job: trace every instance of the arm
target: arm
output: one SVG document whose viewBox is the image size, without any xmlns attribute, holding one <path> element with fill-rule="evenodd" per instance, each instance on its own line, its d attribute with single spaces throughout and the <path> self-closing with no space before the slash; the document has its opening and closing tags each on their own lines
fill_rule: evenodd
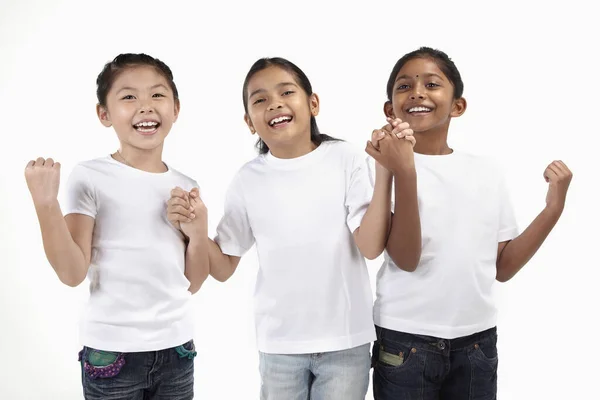
<svg viewBox="0 0 600 400">
<path fill-rule="evenodd" d="M 222 253 L 221 249 L 215 241 L 209 239 L 209 248 L 210 270 L 210 275 L 215 279 L 221 282 L 225 281 L 231 277 L 235 271 L 241 259 L 241 257 L 227 255 Z"/>
<path fill-rule="evenodd" d="M 361 222 L 361 226 L 354 231 L 355 242 L 363 256 L 371 260 L 377 258 L 383 251 L 385 247 L 389 230 L 390 222 L 391 194 L 392 174 L 378 163 L 376 163 L 376 175 L 373 196 L 368 208 Z"/>
<path fill-rule="evenodd" d="M 497 270 L 496 279 L 501 282 L 505 282 L 512 278 L 533 256 L 541 246 L 561 216 L 565 204 L 567 191 L 571 180 L 572 174 L 566 165 L 559 161 L 555 161 L 546 169 L 544 176 L 549 185 L 545 208 L 523 232 L 523 233 L 511 241 L 499 243 L 498 256 L 496 264 Z"/>
<path fill-rule="evenodd" d="M 417 194 L 417 187 L 413 148 L 415 141 L 413 133 L 408 124 L 398 119 L 393 120 L 388 118 L 388 121 L 394 129 L 389 133 L 382 132 L 379 149 L 369 143 L 366 150 L 380 163 L 393 174 L 395 189 L 395 203 L 386 248 L 389 255 L 394 262 L 400 269 L 410 272 L 416 270 L 421 254 L 421 233 Z"/>
<path fill-rule="evenodd" d="M 72 287 L 79 285 L 85 279 L 90 263 L 92 234 L 94 226 L 94 218 L 80 214 L 71 214 L 63 217 L 57 198 L 60 179 L 60 164 L 50 159 L 39 158 L 35 161 L 30 161 L 25 170 L 26 181 L 32 196 L 40 226 L 45 253 L 47 258 L 60 280 L 65 284 Z"/>
</svg>

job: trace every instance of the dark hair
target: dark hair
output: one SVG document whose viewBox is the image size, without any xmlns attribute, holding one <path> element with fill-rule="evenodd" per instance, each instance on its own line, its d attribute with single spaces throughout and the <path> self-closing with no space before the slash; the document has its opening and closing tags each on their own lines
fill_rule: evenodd
<svg viewBox="0 0 600 400">
<path fill-rule="evenodd" d="M 155 68 L 168 82 L 174 95 L 175 101 L 179 101 L 178 91 L 174 82 L 172 71 L 164 62 L 143 53 L 138 54 L 128 53 L 120 54 L 111 61 L 105 65 L 102 71 L 98 76 L 96 81 L 97 85 L 97 95 L 98 101 L 101 106 L 106 106 L 106 101 L 107 95 L 117 77 L 123 70 L 136 66 L 150 66 Z"/>
<path fill-rule="evenodd" d="M 463 96 L 464 85 L 460 74 L 456 66 L 446 53 L 442 51 L 428 47 L 421 47 L 419 49 L 406 54 L 397 61 L 390 75 L 387 85 L 387 97 L 390 102 L 392 99 L 393 89 L 397 74 L 408 61 L 418 58 L 428 58 L 435 62 L 442 72 L 446 75 L 447 79 L 451 82 L 454 88 L 454 99 L 458 99 Z"/>
<path fill-rule="evenodd" d="M 247 74 L 243 86 L 243 101 L 245 113 L 248 114 L 248 95 L 247 90 L 250 79 L 257 73 L 271 66 L 276 66 L 285 70 L 294 75 L 298 84 L 306 93 L 309 96 L 313 94 L 311 83 L 306 75 L 301 69 L 291 62 L 283 58 L 275 57 L 273 58 L 261 58 L 254 63 Z M 315 117 L 311 115 L 310 124 L 311 141 L 318 146 L 323 142 L 340 140 L 324 134 L 321 134 L 318 128 Z M 269 152 L 268 146 L 259 138 L 256 144 L 260 154 L 264 154 Z"/>
</svg>

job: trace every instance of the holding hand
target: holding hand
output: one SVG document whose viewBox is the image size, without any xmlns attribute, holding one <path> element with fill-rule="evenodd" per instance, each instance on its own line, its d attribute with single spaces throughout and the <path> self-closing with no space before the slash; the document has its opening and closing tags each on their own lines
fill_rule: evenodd
<svg viewBox="0 0 600 400">
<path fill-rule="evenodd" d="M 57 200 L 60 181 L 60 163 L 56 162 L 51 158 L 45 159 L 40 157 L 36 160 L 28 163 L 25 169 L 25 174 L 26 182 L 31 194 L 35 205 L 40 206 L 48 205 Z"/>
<path fill-rule="evenodd" d="M 394 173 L 400 172 L 409 169 L 414 168 L 414 155 L 413 148 L 416 142 L 413 132 L 408 123 L 397 118 L 395 119 L 387 118 L 388 124 L 378 130 L 373 130 L 371 141 L 367 142 L 366 152 L 370 155 L 382 166 L 386 169 Z"/>
<path fill-rule="evenodd" d="M 565 206 L 566 196 L 572 177 L 572 173 L 566 165 L 561 161 L 554 161 L 548 166 L 544 172 L 544 178 L 549 184 L 548 192 L 546 198 L 547 208 L 557 212 L 562 212 Z"/>
<path fill-rule="evenodd" d="M 171 198 L 167 204 L 167 219 L 188 238 L 196 237 L 203 234 L 207 229 L 207 209 L 200 197 L 198 188 L 194 188 L 189 192 L 177 187 L 171 191 Z"/>
</svg>

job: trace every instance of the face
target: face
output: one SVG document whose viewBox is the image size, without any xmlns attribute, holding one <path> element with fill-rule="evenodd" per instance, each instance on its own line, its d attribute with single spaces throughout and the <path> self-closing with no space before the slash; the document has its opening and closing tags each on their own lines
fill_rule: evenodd
<svg viewBox="0 0 600 400">
<path fill-rule="evenodd" d="M 407 62 L 397 74 L 392 93 L 392 102 L 387 102 L 385 106 L 385 112 L 387 116 L 399 118 L 409 123 L 414 132 L 422 133 L 438 128 L 447 128 L 452 117 L 457 117 L 463 114 L 466 108 L 466 102 L 464 98 L 454 99 L 454 87 L 434 61 L 428 58 L 416 58 Z"/>
<path fill-rule="evenodd" d="M 248 112 L 244 118 L 252 133 L 257 133 L 270 149 L 305 143 L 310 144 L 310 122 L 311 116 L 317 116 L 319 109 L 319 101 L 316 93 L 309 96 L 298 84 L 294 75 L 282 68 L 275 66 L 271 66 L 256 73 L 250 80 L 247 87 L 248 103 Z"/>
<path fill-rule="evenodd" d="M 173 93 L 166 79 L 154 67 L 146 66 L 135 66 L 120 72 L 107 95 L 106 107 L 98 105 L 97 110 L 100 120 L 104 126 L 108 127 L 112 126 L 116 132 L 122 147 L 133 147 L 139 149 L 148 150 L 160 147 L 168 134 L 179 113 L 179 102 L 174 99 Z"/>
</svg>

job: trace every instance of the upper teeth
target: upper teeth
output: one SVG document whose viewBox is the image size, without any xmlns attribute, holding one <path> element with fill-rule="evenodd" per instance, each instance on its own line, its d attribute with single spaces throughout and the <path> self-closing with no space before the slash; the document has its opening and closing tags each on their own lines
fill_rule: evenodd
<svg viewBox="0 0 600 400">
<path fill-rule="evenodd" d="M 147 122 L 142 122 L 135 125 L 138 127 L 147 127 L 154 126 L 158 125 L 158 123 L 153 121 L 149 121 Z"/>
<path fill-rule="evenodd" d="M 269 125 L 273 125 L 273 124 L 285 121 L 287 121 L 291 120 L 291 117 L 289 116 L 283 116 L 272 119 L 269 123 Z"/>
<path fill-rule="evenodd" d="M 409 111 L 410 113 L 415 112 L 427 112 L 431 111 L 431 109 L 426 107 L 412 107 L 414 108 L 410 108 Z"/>
</svg>

